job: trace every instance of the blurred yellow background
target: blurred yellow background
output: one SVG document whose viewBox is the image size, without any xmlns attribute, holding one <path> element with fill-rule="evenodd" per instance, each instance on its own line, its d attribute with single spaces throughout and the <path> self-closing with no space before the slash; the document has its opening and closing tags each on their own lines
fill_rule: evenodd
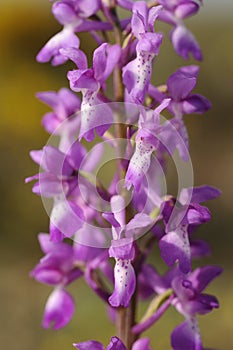
<svg viewBox="0 0 233 350">
<path fill-rule="evenodd" d="M 62 86 L 68 86 L 66 78 L 67 66 L 51 68 L 49 64 L 42 65 L 35 62 L 35 56 L 46 40 L 60 29 L 50 12 L 51 3 L 47 0 L 19 1 L 6 1 L 0 0 L 0 148 L 1 160 L 0 183 L 0 242 L 1 270 L 0 303 L 0 348 L 6 350 L 57 350 L 72 349 L 72 343 L 89 339 L 97 339 L 106 343 L 114 332 L 113 327 L 105 315 L 105 309 L 95 295 L 80 281 L 71 288 L 76 300 L 77 307 L 75 316 L 68 328 L 56 332 L 43 330 L 40 326 L 45 301 L 51 289 L 30 279 L 28 275 L 41 255 L 37 241 L 37 232 L 48 232 L 48 218 L 43 208 L 40 198 L 32 194 L 30 185 L 24 185 L 24 178 L 35 173 L 38 169 L 29 158 L 29 150 L 41 148 L 47 140 L 48 136 L 40 124 L 41 117 L 48 109 L 37 100 L 34 95 L 38 91 L 57 90 Z M 223 266 L 225 270 L 224 274 L 209 287 L 209 292 L 216 293 L 222 308 L 200 319 L 202 335 L 206 347 L 213 347 L 219 350 L 233 350 L 233 334 L 232 329 L 233 307 L 232 248 L 233 243 L 232 226 L 232 211 L 233 129 L 233 24 L 232 20 L 233 6 L 231 1 L 218 1 L 206 0 L 201 13 L 187 22 L 188 27 L 196 34 L 204 53 L 204 61 L 201 65 L 201 70 L 197 91 L 210 99 L 213 105 L 212 109 L 204 116 L 186 116 L 186 123 L 190 136 L 191 154 L 193 163 L 196 186 L 207 183 L 220 188 L 223 192 L 222 197 L 209 204 L 213 214 L 213 220 L 198 231 L 213 247 L 212 257 L 204 259 L 200 264 L 211 263 Z M 170 311 L 149 333 L 152 338 L 152 349 L 170 350 L 168 334 L 182 318 L 174 311 Z M 187 63 L 176 57 L 170 44 L 164 44 L 155 69 L 156 82 L 160 83 L 179 66 Z M 81 49 L 89 50 L 84 44 Z"/>
</svg>

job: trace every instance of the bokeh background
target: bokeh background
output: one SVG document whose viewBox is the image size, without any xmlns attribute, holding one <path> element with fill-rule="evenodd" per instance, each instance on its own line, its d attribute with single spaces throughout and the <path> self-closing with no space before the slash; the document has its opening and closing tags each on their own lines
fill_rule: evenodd
<svg viewBox="0 0 233 350">
<path fill-rule="evenodd" d="M 105 311 L 101 303 L 93 293 L 80 281 L 71 288 L 75 296 L 77 307 L 74 319 L 66 329 L 55 332 L 42 329 L 40 325 L 45 301 L 51 289 L 30 279 L 29 272 L 37 262 L 41 255 L 37 241 L 37 232 L 48 232 L 48 219 L 40 199 L 31 193 L 31 185 L 24 185 L 24 178 L 36 172 L 37 168 L 28 156 L 29 150 L 41 148 L 47 140 L 48 136 L 40 124 L 41 117 L 48 109 L 35 99 L 35 91 L 57 90 L 62 86 L 69 86 L 65 77 L 68 66 L 52 68 L 48 64 L 42 65 L 35 62 L 35 55 L 49 37 L 60 29 L 50 12 L 51 3 L 46 0 L 20 1 L 16 0 L 0 1 L 0 153 L 1 157 L 0 184 L 0 262 L 0 347 L 5 350 L 51 350 L 72 349 L 72 342 L 94 338 L 107 343 L 109 338 L 114 333 L 112 325 L 105 316 Z M 219 187 L 223 192 L 222 197 L 209 204 L 213 214 L 213 220 L 200 230 L 200 235 L 212 245 L 212 257 L 204 259 L 201 263 L 213 263 L 223 266 L 225 270 L 224 274 L 212 284 L 208 291 L 218 295 L 221 305 L 220 309 L 200 319 L 203 338 L 206 347 L 213 347 L 219 350 L 233 350 L 233 302 L 232 253 L 233 240 L 232 229 L 232 211 L 233 129 L 233 1 L 205 0 L 205 4 L 198 15 L 188 21 L 187 25 L 196 34 L 204 53 L 197 90 L 212 101 L 212 109 L 204 116 L 186 116 L 186 122 L 190 135 L 191 153 L 195 176 L 195 184 L 199 185 L 207 183 Z M 170 349 L 168 336 L 175 324 L 183 319 L 174 311 L 169 311 L 158 324 L 153 327 L 149 334 L 152 338 L 152 348 L 164 350 Z M 167 76 L 179 66 L 185 63 L 175 55 L 169 42 L 162 47 L 155 71 L 157 83 L 163 83 Z M 82 35 L 84 40 L 83 49 L 90 51 L 92 42 Z M 168 27 L 164 26 L 165 31 L 168 32 Z"/>
</svg>

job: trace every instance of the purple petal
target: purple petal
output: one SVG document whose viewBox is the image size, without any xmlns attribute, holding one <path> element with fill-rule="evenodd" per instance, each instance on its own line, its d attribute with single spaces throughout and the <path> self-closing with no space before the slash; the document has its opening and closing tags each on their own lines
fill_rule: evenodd
<svg viewBox="0 0 233 350">
<path fill-rule="evenodd" d="M 214 296 L 205 294 L 200 294 L 199 296 L 198 294 L 194 300 L 190 300 L 187 304 L 185 310 L 190 315 L 194 315 L 198 313 L 199 314 L 204 315 L 212 311 L 213 308 L 218 308 L 219 306 L 218 300 Z"/>
<path fill-rule="evenodd" d="M 160 47 L 162 43 L 163 35 L 160 33 L 144 33 L 140 35 L 141 38 L 138 42 L 136 49 L 138 52 L 151 54 L 156 55 L 160 54 L 159 53 Z"/>
<path fill-rule="evenodd" d="M 133 343 L 132 350 L 152 350 L 150 346 L 150 340 L 147 338 L 141 338 L 143 339 L 138 339 L 134 344 Z"/>
<path fill-rule="evenodd" d="M 192 204 L 189 209 L 188 208 L 187 214 L 184 218 L 182 222 L 185 223 L 198 225 L 206 222 L 210 221 L 211 217 L 211 216 L 210 212 L 208 208 L 200 205 L 198 204 Z"/>
<path fill-rule="evenodd" d="M 59 51 L 61 48 L 65 48 L 72 47 L 79 48 L 79 46 L 80 42 L 78 38 L 72 31 L 67 29 L 63 29 L 63 30 L 52 37 L 40 51 L 37 56 L 37 61 L 43 63 L 50 61 L 52 58 L 52 65 L 56 66 L 64 63 L 68 60 L 65 56 L 61 55 Z"/>
<path fill-rule="evenodd" d="M 62 289 L 55 289 L 51 294 L 48 299 L 45 308 L 45 312 L 43 317 L 42 326 L 45 328 L 49 328 L 52 326 L 54 330 L 56 330 L 65 327 L 70 321 L 73 315 L 75 308 L 74 302 L 72 298 L 69 293 Z"/>
<path fill-rule="evenodd" d="M 158 18 L 162 21 L 171 25 L 176 25 L 177 20 L 172 12 L 165 10 L 165 8 L 163 8 L 163 10 L 159 12 Z M 160 0 L 159 3 L 164 6 L 163 1 Z"/>
<path fill-rule="evenodd" d="M 98 82 L 94 79 L 94 73 L 92 69 L 83 69 L 85 70 L 78 69 L 80 70 L 76 70 L 70 71 L 68 72 L 67 77 L 70 82 L 70 87 L 72 90 L 78 92 L 83 90 L 81 89 L 87 89 L 93 91 L 93 92 L 98 90 L 99 86 Z"/>
<path fill-rule="evenodd" d="M 133 11 L 131 23 L 132 31 L 134 35 L 138 38 L 139 38 L 141 33 L 145 33 L 147 29 L 147 24 L 148 19 L 149 11 L 147 4 L 143 1 L 137 1 L 133 6 Z"/>
<path fill-rule="evenodd" d="M 71 60 L 75 63 L 78 68 L 84 70 L 88 68 L 87 59 L 85 53 L 77 48 L 71 47 L 67 47 L 69 48 L 63 48 L 59 50 L 60 54 L 67 58 Z"/>
<path fill-rule="evenodd" d="M 84 218 L 82 210 L 74 203 L 73 202 L 64 200 L 65 201 L 60 201 L 54 205 L 51 215 L 51 221 L 66 237 L 70 237 L 74 235 L 78 229 L 82 227 L 84 220 Z"/>
<path fill-rule="evenodd" d="M 93 172 L 93 171 L 99 163 L 103 155 L 104 149 L 103 145 L 104 144 L 100 143 L 92 147 L 92 148 L 88 153 L 82 163 L 82 165 L 81 169 L 86 172 Z"/>
<path fill-rule="evenodd" d="M 71 146 L 68 152 L 68 156 L 67 158 L 73 169 L 77 171 L 79 169 L 82 162 L 87 153 L 87 152 L 85 148 L 82 144 L 78 142 L 74 142 Z"/>
<path fill-rule="evenodd" d="M 153 223 L 149 215 L 142 213 L 138 213 L 129 221 L 125 228 L 126 232 L 125 233 L 128 238 L 133 237 L 134 239 L 139 238 L 142 234 L 146 233 Z"/>
<path fill-rule="evenodd" d="M 191 246 L 191 257 L 194 258 L 198 258 L 211 255 L 210 254 L 210 247 L 208 243 L 202 240 L 194 240 L 192 238 L 190 242 Z"/>
<path fill-rule="evenodd" d="M 178 259 L 179 265 L 180 270 L 184 273 L 188 273 L 191 269 L 191 253 L 189 240 L 187 230 L 181 226 L 176 229 L 176 231 L 172 231 L 163 236 L 159 243 L 160 248 L 162 257 L 168 266 L 171 267 Z"/>
<path fill-rule="evenodd" d="M 45 146 L 43 149 L 43 154 L 41 160 L 40 166 L 46 171 L 51 173 L 57 176 L 62 175 L 69 176 L 72 174 L 73 170 L 72 166 L 71 166 L 66 158 L 66 155 L 59 150 L 58 148 L 51 146 Z"/>
<path fill-rule="evenodd" d="M 75 32 L 85 32 L 103 30 L 112 30 L 112 26 L 109 22 L 97 21 L 90 20 L 80 19 L 74 29 Z M 82 0 L 85 1 L 87 0 Z M 91 1 L 93 0 L 89 0 Z"/>
<path fill-rule="evenodd" d="M 52 222 L 50 220 L 50 228 L 49 230 L 50 234 L 50 238 L 52 242 L 57 243 L 61 242 L 63 241 L 65 237 L 63 233 L 55 226 L 54 226 Z"/>
<path fill-rule="evenodd" d="M 66 88 L 62 88 L 57 93 L 53 91 L 40 92 L 35 95 L 43 102 L 47 104 L 55 111 L 45 114 L 43 118 L 42 123 L 46 130 L 50 133 L 57 132 L 56 128 L 57 129 L 64 120 L 73 114 L 80 109 L 81 104 L 79 98 L 72 92 Z"/>
<path fill-rule="evenodd" d="M 192 350 L 203 350 L 199 331 L 198 326 L 196 319 L 192 319 L 194 320 L 187 321 L 176 327 L 172 333 L 171 338 L 171 342 L 173 350 L 185 350 L 183 349 Z"/>
<path fill-rule="evenodd" d="M 112 337 L 110 342 L 106 349 L 107 350 L 126 350 L 126 348 L 120 339 L 116 337 Z"/>
<path fill-rule="evenodd" d="M 42 123 L 42 124 L 46 131 L 50 133 L 50 134 L 55 133 L 56 133 L 56 129 L 60 126 L 61 122 L 58 118 L 57 115 L 52 112 L 48 113 L 47 113 L 43 116 Z"/>
<path fill-rule="evenodd" d="M 102 215 L 104 218 L 106 220 L 111 224 L 112 228 L 116 228 L 121 229 L 120 226 L 119 222 L 115 219 L 114 214 L 112 213 L 106 212 L 108 213 L 103 213 Z M 114 231 L 114 232 L 118 233 L 118 230 Z M 118 237 L 117 235 L 116 240 Z"/>
<path fill-rule="evenodd" d="M 74 347 L 79 350 L 104 350 L 104 346 L 100 343 L 99 342 L 90 340 L 91 341 L 82 342 L 73 344 Z"/>
<path fill-rule="evenodd" d="M 202 292 L 211 281 L 222 273 L 222 268 L 215 266 L 204 266 L 206 267 L 202 267 L 198 268 L 189 275 L 189 279 L 192 283 L 193 287 L 198 293 Z"/>
<path fill-rule="evenodd" d="M 186 128 L 182 120 L 183 119 L 176 118 L 172 118 L 174 119 L 168 120 L 164 123 L 160 135 L 159 133 L 159 138 L 162 148 L 163 148 L 171 155 L 173 154 L 175 150 L 178 150 L 181 158 L 185 161 L 188 161 L 190 157 L 189 155 L 188 144 L 188 137 Z"/>
<path fill-rule="evenodd" d="M 204 113 L 207 111 L 211 108 L 211 104 L 209 100 L 203 96 L 198 94 L 193 94 L 193 95 L 185 99 L 182 104 L 182 109 L 184 114 L 195 114 L 193 113 L 200 114 Z"/>
<path fill-rule="evenodd" d="M 76 14 L 74 10 L 70 4 L 63 2 L 57 2 L 53 4 L 52 8 L 52 12 L 55 17 L 60 24 L 65 25 L 71 23 L 77 19 Z"/>
<path fill-rule="evenodd" d="M 63 274 L 58 270 L 46 268 L 36 268 L 31 272 L 30 276 L 41 283 L 43 283 L 49 285 L 57 286 L 58 285 L 62 282 L 63 278 Z"/>
<path fill-rule="evenodd" d="M 34 162 L 35 162 L 39 165 L 41 166 L 41 164 L 43 156 L 43 150 L 34 150 L 30 151 L 30 156 Z M 46 170 L 45 168 L 44 170 Z"/>
<path fill-rule="evenodd" d="M 198 60 L 202 60 L 202 54 L 199 45 L 194 36 L 186 27 L 182 25 L 178 25 L 172 32 L 171 35 L 171 39 L 174 47 L 177 53 L 185 59 L 188 60 L 189 58 L 189 54 L 192 54 L 194 58 Z"/>
<path fill-rule="evenodd" d="M 78 96 L 67 88 L 61 88 L 58 92 L 58 97 L 65 109 L 66 113 L 66 117 L 70 116 L 75 112 L 79 110 L 81 105 L 81 102 Z"/>
<path fill-rule="evenodd" d="M 110 45 L 106 43 L 103 43 L 102 45 L 95 50 L 93 57 L 93 67 L 95 79 L 100 82 L 101 86 L 103 84 L 112 72 L 119 60 L 121 52 L 121 49 L 119 45 Z"/>
<path fill-rule="evenodd" d="M 50 236 L 49 234 L 44 233 L 40 233 L 38 236 L 38 241 L 39 239 L 40 246 L 43 252 L 46 254 L 55 249 L 56 249 L 57 245 L 53 242 L 51 241 Z"/>
<path fill-rule="evenodd" d="M 45 103 L 51 107 L 52 109 L 56 108 L 58 104 L 57 93 L 54 91 L 48 91 L 44 92 L 38 92 L 36 93 L 36 97 L 41 101 Z"/>
<path fill-rule="evenodd" d="M 191 199 L 192 204 L 193 203 L 200 203 L 205 201 L 214 199 L 221 195 L 221 191 L 218 189 L 214 187 L 206 185 L 202 185 L 202 186 L 191 188 L 183 188 L 181 192 L 179 198 L 180 203 L 184 205 L 187 201 L 187 199 Z"/>
<path fill-rule="evenodd" d="M 101 253 L 102 253 L 103 249 L 106 245 L 106 238 L 103 232 L 99 229 L 98 228 L 87 223 L 83 223 L 85 224 L 79 229 L 74 238 L 74 244 L 73 246 L 75 257 L 78 261 L 82 261 L 87 262 L 92 260 L 96 257 Z"/>
<path fill-rule="evenodd" d="M 133 239 L 131 238 L 120 238 L 122 239 L 113 240 L 111 241 L 111 245 L 109 249 L 109 256 L 112 257 L 124 260 L 132 260 L 134 257 L 135 249 L 134 251 L 133 243 Z"/>
<path fill-rule="evenodd" d="M 35 183 L 32 189 L 32 192 L 36 194 L 44 197 L 49 198 L 56 196 L 62 193 L 66 193 L 68 189 L 68 185 L 60 180 L 54 175 L 49 173 L 40 173 L 40 174 L 36 176 L 39 180 L 37 183 Z M 33 180 L 33 178 L 30 179 Z"/>
<path fill-rule="evenodd" d="M 182 305 L 180 309 L 182 310 L 180 311 L 186 311 L 186 309 L 188 306 L 190 301 L 194 300 L 195 296 L 196 298 L 195 291 L 193 288 L 191 281 L 187 280 L 189 279 L 184 279 L 184 276 L 180 274 L 176 275 L 175 276 L 171 281 L 171 286 L 178 299 L 180 304 Z M 178 309 L 179 311 L 179 308 L 177 308 Z"/>
<path fill-rule="evenodd" d="M 182 19 L 186 18 L 193 15 L 197 13 L 199 9 L 199 4 L 198 4 L 193 1 L 188 1 L 188 2 L 178 5 L 175 11 L 175 16 Z"/>
<path fill-rule="evenodd" d="M 188 96 L 195 86 L 197 80 L 197 76 L 199 72 L 199 67 L 194 65 L 191 66 L 183 67 L 175 71 L 169 78 L 167 82 L 168 90 L 171 96 L 175 101 L 179 101 L 182 100 Z"/>
<path fill-rule="evenodd" d="M 100 1 L 98 0 L 79 0 L 78 3 L 79 16 L 81 17 L 85 17 L 86 18 L 91 16 L 92 15 L 97 13 L 100 7 Z"/>
<path fill-rule="evenodd" d="M 156 6 L 152 7 L 149 11 L 149 15 L 148 22 L 151 32 L 154 32 L 154 23 L 157 18 L 158 18 L 160 11 L 161 13 L 162 7 L 163 6 Z"/>
</svg>

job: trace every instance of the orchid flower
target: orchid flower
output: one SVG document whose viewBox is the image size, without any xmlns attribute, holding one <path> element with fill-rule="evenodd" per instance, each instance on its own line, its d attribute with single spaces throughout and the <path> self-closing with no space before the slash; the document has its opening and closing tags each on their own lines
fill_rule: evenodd
<svg viewBox="0 0 233 350">
<path fill-rule="evenodd" d="M 162 42 L 162 34 L 154 32 L 153 26 L 156 19 L 161 8 L 159 7 L 153 7 L 149 10 L 146 3 L 143 1 L 137 1 L 133 6 L 133 13 L 131 22 L 132 32 L 137 39 L 136 52 L 136 58 L 128 63 L 123 69 L 123 82 L 133 102 L 138 103 L 143 103 L 146 94 L 148 90 L 152 72 L 152 65 L 154 57 L 158 55 L 160 46 Z"/>
<path fill-rule="evenodd" d="M 62 50 L 63 55 L 74 61 L 79 69 L 71 71 L 68 74 L 71 89 L 76 92 L 81 91 L 83 96 L 81 107 L 81 127 L 79 137 L 80 140 L 83 136 L 88 141 L 92 141 L 94 138 L 94 128 L 101 137 L 113 122 L 112 110 L 108 106 L 102 103 L 98 95 L 100 88 L 104 86 L 107 78 L 112 72 L 120 57 L 120 47 L 117 45 L 109 45 L 105 43 L 95 50 L 93 57 L 93 68 L 87 68 L 87 61 L 86 57 L 82 51 L 74 49 Z"/>
</svg>

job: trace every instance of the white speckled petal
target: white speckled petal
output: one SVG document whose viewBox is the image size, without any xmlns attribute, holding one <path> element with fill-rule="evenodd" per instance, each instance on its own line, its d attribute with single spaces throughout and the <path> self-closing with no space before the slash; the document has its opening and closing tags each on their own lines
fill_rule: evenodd
<svg viewBox="0 0 233 350">
<path fill-rule="evenodd" d="M 119 307 L 120 305 L 126 307 L 128 307 L 129 304 L 132 296 L 135 290 L 136 283 L 136 279 L 135 272 L 130 260 L 116 259 L 116 263 L 115 265 L 114 272 L 115 286 L 113 294 L 110 296 L 109 301 L 112 307 Z"/>
<path fill-rule="evenodd" d="M 154 148 L 151 144 L 140 141 L 136 143 L 136 149 L 134 154 L 130 161 L 128 169 L 126 174 L 125 181 L 125 188 L 130 189 L 132 185 L 134 186 L 135 190 L 139 190 L 143 177 L 147 172 L 149 168 L 151 160 L 151 155 L 154 149 Z"/>
</svg>

